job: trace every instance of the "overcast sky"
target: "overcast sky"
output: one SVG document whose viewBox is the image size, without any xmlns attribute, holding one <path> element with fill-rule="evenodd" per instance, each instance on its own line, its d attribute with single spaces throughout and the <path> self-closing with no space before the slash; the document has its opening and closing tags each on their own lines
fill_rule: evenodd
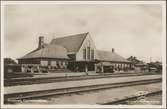
<svg viewBox="0 0 167 109">
<path fill-rule="evenodd" d="M 45 42 L 49 43 L 52 38 L 81 33 L 85 32 L 89 32 L 93 39 L 98 49 L 107 50 L 111 51 L 113 47 L 117 53 L 126 58 L 130 56 L 135 56 L 140 59 L 145 61 L 149 61 L 151 56 L 153 61 L 156 60 L 161 60 L 162 52 L 162 18 L 161 5 L 156 4 L 154 5 L 138 5 L 130 4 L 132 5 L 124 4 L 120 5 L 116 4 L 98 5 L 86 5 L 82 4 L 78 5 L 72 5 L 67 4 L 61 5 L 31 5 L 24 4 L 20 5 L 5 5 L 5 32 L 4 41 L 5 57 L 10 57 L 15 59 L 21 57 L 34 49 L 38 46 L 38 36 L 45 36 Z"/>
</svg>

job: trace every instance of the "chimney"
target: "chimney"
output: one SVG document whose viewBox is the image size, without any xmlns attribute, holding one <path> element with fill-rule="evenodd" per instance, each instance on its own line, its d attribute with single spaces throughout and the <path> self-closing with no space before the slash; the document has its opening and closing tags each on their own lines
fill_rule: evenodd
<svg viewBox="0 0 167 109">
<path fill-rule="evenodd" d="M 40 49 L 44 47 L 44 36 L 39 36 L 39 41 L 38 48 Z"/>
<path fill-rule="evenodd" d="M 115 52 L 113 47 L 112 49 L 112 53 L 114 53 Z"/>
</svg>

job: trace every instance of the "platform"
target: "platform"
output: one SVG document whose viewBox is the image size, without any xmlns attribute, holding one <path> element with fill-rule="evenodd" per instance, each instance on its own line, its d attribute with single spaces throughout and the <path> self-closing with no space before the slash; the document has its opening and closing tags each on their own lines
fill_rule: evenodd
<svg viewBox="0 0 167 109">
<path fill-rule="evenodd" d="M 6 87 L 4 89 L 4 94 L 8 94 L 21 93 L 28 92 L 39 91 L 48 90 L 59 89 L 66 88 L 77 87 L 93 85 L 102 84 L 117 83 L 124 82 L 137 81 L 142 80 L 155 79 L 162 78 L 162 75 L 146 75 L 142 76 L 138 76 L 128 77 L 110 78 L 102 78 L 96 79 L 80 80 L 74 81 L 58 82 L 53 83 L 37 84 L 27 85 Z"/>
<path fill-rule="evenodd" d="M 138 94 L 143 92 L 148 93 L 156 92 L 161 90 L 162 88 L 161 83 L 154 83 L 156 84 L 151 84 L 135 86 L 119 88 L 109 89 L 96 91 L 83 93 L 72 94 L 63 96 L 51 96 L 43 98 L 36 100 L 26 100 L 21 103 L 24 104 L 58 104 L 78 104 L 92 104 L 90 105 L 99 104 L 104 104 L 113 102 L 124 99 L 136 96 L 138 96 Z M 158 100 L 148 101 L 141 101 L 141 103 L 145 104 L 149 104 L 160 105 L 162 102 L 162 100 L 156 99 Z M 133 104 L 136 104 L 135 100 Z"/>
</svg>

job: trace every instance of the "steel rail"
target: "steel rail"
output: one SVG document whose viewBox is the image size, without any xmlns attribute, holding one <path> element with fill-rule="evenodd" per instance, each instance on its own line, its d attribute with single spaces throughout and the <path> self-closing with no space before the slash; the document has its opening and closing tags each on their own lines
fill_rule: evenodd
<svg viewBox="0 0 167 109">
<path fill-rule="evenodd" d="M 130 100 L 135 100 L 140 97 L 143 96 L 147 97 L 161 93 L 162 93 L 162 90 L 157 90 L 159 91 L 150 92 L 146 94 L 133 96 L 127 97 L 122 99 L 118 99 L 114 101 L 110 102 L 110 101 L 104 103 L 100 103 L 98 104 L 105 105 L 117 105 L 122 104 L 127 101 Z"/>
<path fill-rule="evenodd" d="M 85 92 L 97 90 L 101 90 L 105 89 L 114 88 L 125 87 L 137 85 L 143 85 L 148 84 L 157 83 L 162 81 L 162 78 L 157 78 L 159 79 L 154 79 L 142 80 L 126 82 L 114 83 L 103 84 L 93 85 L 84 86 L 76 87 L 67 88 L 59 89 L 46 90 L 40 91 L 29 92 L 21 93 L 10 94 L 4 95 L 4 100 L 7 101 L 21 100 L 28 99 L 32 99 L 36 98 L 45 97 L 56 95 L 61 95 L 74 93 L 81 92 Z"/>
<path fill-rule="evenodd" d="M 23 85 L 38 84 L 47 83 L 60 82 L 65 81 L 69 81 L 84 80 L 91 79 L 106 78 L 110 78 L 114 77 L 112 78 L 120 77 L 137 76 L 150 75 L 154 75 L 152 74 L 116 74 L 112 75 L 113 74 L 109 75 L 95 75 L 81 76 L 61 77 L 55 77 L 39 78 L 34 78 L 18 79 L 13 79 L 5 80 L 4 82 L 4 86 L 10 86 Z"/>
</svg>

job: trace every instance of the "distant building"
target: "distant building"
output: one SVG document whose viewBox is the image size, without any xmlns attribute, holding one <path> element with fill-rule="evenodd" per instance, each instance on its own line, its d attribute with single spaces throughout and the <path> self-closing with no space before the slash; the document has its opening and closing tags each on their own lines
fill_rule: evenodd
<svg viewBox="0 0 167 109">
<path fill-rule="evenodd" d="M 49 70 L 66 69 L 68 69 L 72 71 L 86 72 L 90 71 L 94 71 L 105 72 L 105 69 L 110 67 L 111 68 L 115 70 L 126 70 L 130 69 L 132 63 L 121 56 L 119 56 L 112 48 L 112 52 L 103 51 L 97 50 L 95 44 L 92 39 L 89 33 L 87 32 L 88 33 L 77 34 L 64 37 L 57 38 L 52 40 L 49 44 L 45 44 L 44 41 L 44 37 L 39 37 L 39 41 L 38 48 L 18 59 L 18 63 L 22 65 L 22 70 L 27 70 L 27 68 L 31 69 L 35 67 L 36 69 L 40 70 L 41 68 L 45 68 Z"/>
<path fill-rule="evenodd" d="M 97 54 L 98 52 L 98 60 L 100 62 L 96 65 L 100 65 L 101 67 L 102 72 L 105 72 L 105 69 L 109 69 L 109 67 L 113 67 L 111 68 L 115 71 L 125 71 L 130 70 L 130 69 L 132 66 L 131 62 L 127 60 L 121 56 L 116 53 L 114 49 L 112 49 L 112 52 L 99 50 L 98 50 Z"/>
<path fill-rule="evenodd" d="M 6 73 L 19 72 L 21 72 L 21 66 L 16 63 L 15 60 L 14 60 L 10 58 L 4 58 L 4 73 L 5 71 L 4 75 L 6 75 Z"/>
<path fill-rule="evenodd" d="M 162 73 L 162 62 L 159 62 L 158 61 L 154 62 L 147 63 L 148 65 L 149 71 L 151 72 L 155 72 Z"/>
<path fill-rule="evenodd" d="M 138 72 L 148 72 L 148 67 L 147 63 L 144 62 L 140 60 L 133 56 L 131 56 L 126 60 L 129 60 L 132 64 L 132 69 Z"/>
</svg>

